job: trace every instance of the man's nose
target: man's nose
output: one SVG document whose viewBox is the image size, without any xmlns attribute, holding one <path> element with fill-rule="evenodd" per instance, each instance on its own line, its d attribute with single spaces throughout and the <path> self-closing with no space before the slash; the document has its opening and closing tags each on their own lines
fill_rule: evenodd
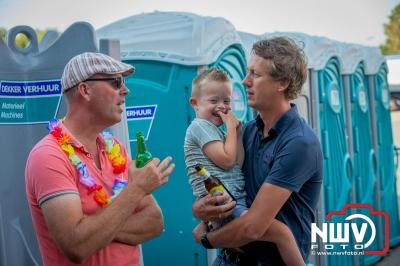
<svg viewBox="0 0 400 266">
<path fill-rule="evenodd" d="M 242 84 L 247 88 L 249 85 L 250 81 L 249 76 L 250 76 L 248 72 L 245 77 L 242 81 Z"/>
<path fill-rule="evenodd" d="M 128 95 L 130 91 L 126 85 L 124 84 L 121 85 L 121 89 L 120 93 L 124 96 Z"/>
</svg>

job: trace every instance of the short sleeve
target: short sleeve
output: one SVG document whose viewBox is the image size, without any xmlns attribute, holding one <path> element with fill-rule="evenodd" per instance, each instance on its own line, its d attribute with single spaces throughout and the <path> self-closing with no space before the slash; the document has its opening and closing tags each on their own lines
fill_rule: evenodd
<svg viewBox="0 0 400 266">
<path fill-rule="evenodd" d="M 224 141 L 224 135 L 222 131 L 209 121 L 202 119 L 197 119 L 192 122 L 192 123 L 190 127 L 191 134 L 193 137 L 194 142 L 201 148 L 208 143 L 214 141 Z"/>
<path fill-rule="evenodd" d="M 76 182 L 77 179 L 75 170 L 64 153 L 58 147 L 50 145 L 44 145 L 34 149 L 29 156 L 26 168 L 26 174 L 29 192 L 31 193 L 32 198 L 36 199 L 37 203 L 40 205 L 45 201 L 56 196 L 70 193 L 79 194 Z"/>
<path fill-rule="evenodd" d="M 271 167 L 271 170 L 265 180 L 265 182 L 285 188 L 292 191 L 299 192 L 304 183 L 313 176 L 317 170 L 318 143 L 309 141 L 305 138 L 298 137 L 288 141 L 284 147 L 278 152 Z"/>
</svg>

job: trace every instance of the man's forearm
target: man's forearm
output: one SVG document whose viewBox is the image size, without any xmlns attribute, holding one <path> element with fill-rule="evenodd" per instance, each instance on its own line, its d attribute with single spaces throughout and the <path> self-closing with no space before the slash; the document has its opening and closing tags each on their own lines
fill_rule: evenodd
<svg viewBox="0 0 400 266">
<path fill-rule="evenodd" d="M 246 214 L 235 219 L 218 230 L 207 234 L 207 237 L 211 244 L 216 247 L 239 247 L 253 241 L 260 240 L 268 230 L 274 218 L 287 200 L 292 192 L 288 190 L 268 183 L 264 183 L 258 192 L 256 197 L 247 213 Z M 199 235 L 202 229 L 198 230 L 194 229 L 194 234 L 198 242 L 199 240 Z M 193 210 L 197 212 L 200 208 L 199 209 L 199 203 L 194 204 Z M 205 200 L 199 199 L 200 203 L 205 203 Z M 266 203 L 272 202 L 275 204 L 264 204 Z"/>
<path fill-rule="evenodd" d="M 211 244 L 215 247 L 219 247 L 232 248 L 239 247 L 254 241 L 261 239 L 263 234 L 254 230 L 255 225 L 251 225 L 251 220 L 244 215 L 244 216 L 239 217 L 228 224 L 224 226 L 218 230 L 208 233 L 207 232 L 207 237 Z"/>
<path fill-rule="evenodd" d="M 144 242 L 158 236 L 162 233 L 163 227 L 163 219 L 161 211 L 157 204 L 151 196 L 147 196 L 143 201 L 144 208 L 139 208 L 136 213 L 132 214 L 128 219 L 120 231 L 119 231 L 114 239 L 116 241 L 131 245 L 136 245 Z"/>
<path fill-rule="evenodd" d="M 58 246 L 69 259 L 76 263 L 80 263 L 113 240 L 118 232 L 119 232 L 130 215 L 139 205 L 144 196 L 139 193 L 135 189 L 127 187 L 115 201 L 95 215 L 85 216 L 81 211 L 80 199 L 75 195 L 68 195 L 57 197 L 44 203 L 42 206 L 43 211 L 49 230 Z M 61 216 L 66 218 L 60 219 Z"/>
</svg>

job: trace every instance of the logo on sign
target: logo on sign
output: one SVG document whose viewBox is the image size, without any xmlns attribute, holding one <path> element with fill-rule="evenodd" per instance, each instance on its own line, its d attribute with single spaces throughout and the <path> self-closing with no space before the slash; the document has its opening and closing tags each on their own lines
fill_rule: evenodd
<svg viewBox="0 0 400 266">
<path fill-rule="evenodd" d="M 21 81 L 6 81 L 2 80 L 0 83 L 0 98 L 1 102 L 0 109 L 0 124 L 27 124 L 46 123 L 57 115 L 61 99 L 61 85 L 60 80 Z"/>
<path fill-rule="evenodd" d="M 22 81 L 23 82 L 15 81 L 2 81 L 0 84 L 0 96 L 7 97 L 24 97 L 43 96 L 60 95 L 61 91 L 61 85 L 59 80 L 52 81 L 32 81 L 28 82 Z"/>
</svg>

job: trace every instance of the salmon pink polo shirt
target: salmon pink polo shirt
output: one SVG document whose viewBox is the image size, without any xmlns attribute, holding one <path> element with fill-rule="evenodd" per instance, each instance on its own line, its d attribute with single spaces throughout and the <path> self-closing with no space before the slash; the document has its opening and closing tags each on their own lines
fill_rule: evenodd
<svg viewBox="0 0 400 266">
<path fill-rule="evenodd" d="M 46 266 L 59 265 L 76 265 L 69 261 L 57 246 L 53 240 L 49 232 L 40 206 L 46 201 L 59 196 L 67 194 L 75 194 L 80 196 L 82 206 L 82 210 L 85 215 L 92 215 L 100 211 L 103 208 L 97 204 L 94 199 L 94 193 L 88 194 L 88 190 L 79 182 L 79 174 L 75 167 L 71 163 L 68 157 L 61 149 L 54 136 L 49 134 L 39 141 L 32 150 L 28 158 L 25 172 L 26 184 L 26 193 L 32 216 L 33 222 L 36 232 L 44 265 Z M 65 126 L 60 122 L 63 132 L 71 136 L 71 143 L 75 149 L 75 153 L 86 166 L 89 172 L 94 178 L 96 183 L 103 186 L 109 198 L 112 193 L 112 186 L 116 177 L 128 178 L 128 166 L 123 174 L 117 175 L 113 173 L 112 165 L 107 156 L 104 141 L 100 134 L 97 138 L 97 146 L 99 154 L 101 169 L 98 169 L 93 158 L 79 141 L 75 139 Z M 130 265 L 136 266 L 140 265 L 140 251 L 138 246 L 129 245 L 119 242 L 114 241 L 105 247 L 86 260 L 82 265 L 89 266 L 94 266 L 111 265 L 115 266 Z M 121 154 L 127 157 L 127 165 L 130 165 L 131 159 L 127 156 L 125 148 L 120 143 L 121 149 Z M 115 138 L 115 142 L 119 143 Z"/>
</svg>

